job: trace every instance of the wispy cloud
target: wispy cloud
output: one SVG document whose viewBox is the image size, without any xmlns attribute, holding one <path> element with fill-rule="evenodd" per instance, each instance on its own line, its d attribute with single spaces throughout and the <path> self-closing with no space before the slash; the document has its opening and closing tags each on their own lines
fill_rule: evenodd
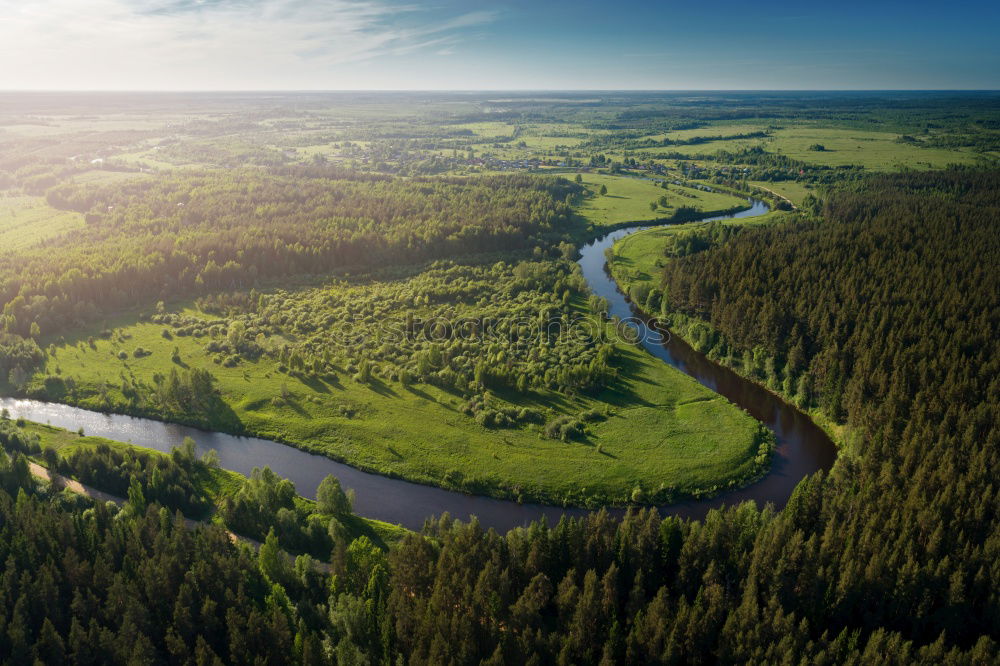
<svg viewBox="0 0 1000 666">
<path fill-rule="evenodd" d="M 461 41 L 465 30 L 492 22 L 497 17 L 493 11 L 471 11 L 446 15 L 416 4 L 396 4 L 386 0 L 88 0 L 87 4 L 75 0 L 0 0 L 0 88 L 137 88 L 261 87 L 262 83 L 284 87 L 334 76 L 346 66 L 382 57 L 400 56 L 420 51 L 445 51 Z"/>
</svg>

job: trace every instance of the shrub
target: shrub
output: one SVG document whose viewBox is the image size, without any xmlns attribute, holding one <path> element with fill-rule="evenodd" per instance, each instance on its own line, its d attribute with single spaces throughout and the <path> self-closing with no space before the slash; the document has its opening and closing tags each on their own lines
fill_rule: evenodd
<svg viewBox="0 0 1000 666">
<path fill-rule="evenodd" d="M 597 422 L 606 420 L 606 414 L 595 408 L 582 412 L 579 417 L 583 422 Z"/>
<path fill-rule="evenodd" d="M 566 441 L 582 437 L 585 432 L 583 423 L 575 418 L 568 416 L 562 416 L 549 421 L 545 426 L 544 431 L 546 436 L 552 439 L 560 439 Z"/>
</svg>

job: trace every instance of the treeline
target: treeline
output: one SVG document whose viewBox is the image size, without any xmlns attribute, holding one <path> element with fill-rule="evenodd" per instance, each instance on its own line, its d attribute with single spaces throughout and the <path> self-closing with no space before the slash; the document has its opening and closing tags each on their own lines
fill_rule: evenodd
<svg viewBox="0 0 1000 666">
<path fill-rule="evenodd" d="M 172 513 L 140 489 L 171 465 L 184 469 L 211 464 L 196 460 L 188 443 L 168 457 L 131 451 L 121 470 L 105 470 L 103 474 L 126 480 L 128 499 L 123 505 L 96 503 L 32 478 L 25 454 L 39 455 L 38 437 L 5 418 L 0 423 L 0 533 L 0 653 L 6 663 L 85 664 L 225 663 L 294 664 L 394 663 L 397 654 L 387 602 L 389 594 L 389 564 L 381 540 L 358 535 L 348 496 L 332 476 L 321 483 L 312 516 L 328 518 L 330 533 L 321 563 L 305 555 L 292 559 L 281 544 L 282 509 L 271 517 L 257 554 L 217 526 L 187 524 L 181 512 Z M 267 496 L 294 497 L 294 487 L 266 471 L 256 473 L 236 495 L 250 512 L 256 503 L 274 502 Z M 87 456 L 73 456 L 61 466 L 78 475 L 98 457 L 102 464 L 121 451 L 100 445 Z"/>
<path fill-rule="evenodd" d="M 3 332 L 0 336 L 0 383 L 7 382 L 15 386 L 20 386 L 29 377 L 29 371 L 44 360 L 44 353 L 33 339 L 27 338 L 14 334 Z"/>
<path fill-rule="evenodd" d="M 413 535 L 391 554 L 392 573 L 389 608 L 395 620 L 396 643 L 409 664 L 471 663 L 585 664 L 840 663 L 989 663 L 998 657 L 997 643 L 986 636 L 976 639 L 976 627 L 959 632 L 970 643 L 966 649 L 955 647 L 952 632 L 927 633 L 912 641 L 903 632 L 878 625 L 879 598 L 854 592 L 866 584 L 865 562 L 845 573 L 844 587 L 834 594 L 828 587 L 828 562 L 812 558 L 823 550 L 818 536 L 807 536 L 798 522 L 817 517 L 823 497 L 836 482 L 818 477 L 801 485 L 785 513 L 777 514 L 748 505 L 712 512 L 703 523 L 660 518 L 653 509 L 635 512 L 618 522 L 599 512 L 581 520 L 564 520 L 552 528 L 539 523 L 501 536 L 473 525 L 454 523 L 446 517 L 429 523 L 425 531 L 432 539 Z M 838 538 L 828 528 L 828 537 L 843 545 L 849 537 Z"/>
<path fill-rule="evenodd" d="M 919 138 L 908 136 L 900 137 L 918 145 L 937 148 L 970 148 L 979 153 L 994 153 L 1000 149 L 1000 123 L 996 120 L 988 121 L 984 120 L 978 123 L 979 127 L 972 126 L 964 128 L 960 131 L 936 134 Z M 985 155 L 989 158 L 996 159 L 992 156 Z"/>
<path fill-rule="evenodd" d="M 687 523 L 636 513 L 619 524 L 596 514 L 583 523 L 564 522 L 551 531 L 539 525 L 501 537 L 472 526 L 430 525 L 439 550 L 412 538 L 397 554 L 391 608 L 410 622 L 397 621 L 398 641 L 413 663 L 509 663 L 871 663 L 991 663 L 999 659 L 1000 616 L 1000 499 L 995 482 L 1000 466 L 1000 400 L 997 392 L 1000 303 L 998 240 L 993 226 L 1000 213 L 1000 173 L 953 172 L 879 177 L 829 200 L 823 223 L 799 223 L 741 233 L 704 251 L 671 260 L 665 270 L 667 316 L 682 310 L 682 325 L 696 316 L 710 318 L 708 350 L 764 380 L 769 367 L 779 388 L 787 375 L 808 386 L 807 401 L 846 421 L 856 442 L 830 473 L 804 479 L 780 514 L 744 506 L 710 514 L 703 523 Z"/>
<path fill-rule="evenodd" d="M 236 492 L 223 498 L 219 507 L 219 514 L 226 525 L 236 533 L 262 541 L 270 535 L 282 548 L 299 553 L 308 553 L 322 560 L 328 560 L 335 545 L 344 541 L 349 531 L 344 522 L 350 518 L 352 500 L 334 476 L 324 478 L 317 492 L 318 503 L 307 503 L 298 498 L 293 484 L 266 467 L 262 469 L 256 468 Z"/>
<path fill-rule="evenodd" d="M 279 538 L 271 531 L 256 556 L 215 527 L 186 528 L 179 514 L 131 499 L 121 508 L 87 502 L 32 483 L 23 455 L 0 453 L 0 555 L 6 564 L 0 582 L 0 649 L 15 663 L 159 663 L 435 664 L 576 663 L 626 664 L 803 662 L 821 664 L 884 662 L 938 664 L 982 664 L 1000 658 L 995 636 L 996 614 L 984 613 L 972 627 L 925 596 L 926 573 L 918 568 L 895 601 L 906 628 L 884 626 L 880 612 L 894 597 L 869 596 L 873 564 L 867 559 L 841 571 L 825 555 L 854 542 L 856 517 L 837 515 L 842 507 L 825 508 L 829 495 L 855 479 L 819 476 L 800 484 L 784 512 L 761 511 L 750 504 L 710 513 L 703 523 L 660 517 L 652 510 L 637 511 L 618 521 L 601 512 L 550 527 L 541 522 L 502 535 L 441 517 L 387 553 L 366 536 L 335 540 L 325 568 L 304 555 L 293 562 L 279 550 Z M 950 584 L 945 591 L 974 614 L 983 591 Z M 332 514 L 350 509 L 338 486 L 319 493 L 319 505 Z M 977 584 L 988 588 L 992 571 L 983 571 Z M 914 614 L 912 598 L 925 609 Z M 283 495 L 280 479 L 271 489 Z M 941 537 L 934 548 L 949 548 Z"/>
<path fill-rule="evenodd" d="M 1000 285 L 995 267 L 1000 265 L 1000 246 L 994 225 L 1000 214 L 1000 172 L 952 171 L 875 177 L 827 200 L 823 222 L 800 222 L 744 232 L 714 249 L 667 262 L 664 270 L 661 317 L 708 354 L 850 428 L 853 454 L 839 460 L 831 478 L 806 482 L 797 494 L 812 497 L 805 505 L 795 498 L 775 523 L 794 545 L 777 549 L 771 537 L 759 542 L 752 556 L 768 569 L 810 574 L 807 589 L 824 589 L 825 599 L 790 598 L 780 605 L 784 612 L 813 612 L 813 627 L 851 627 L 863 633 L 895 630 L 916 641 L 971 646 L 979 636 L 999 634 L 1000 501 L 995 482 L 1000 466 L 1000 402 L 996 388 L 1000 369 Z M 751 579 L 759 594 L 775 585 Z"/>
<path fill-rule="evenodd" d="M 128 497 L 137 504 L 156 503 L 191 517 L 204 517 L 213 506 L 204 488 L 213 463 L 209 460 L 199 460 L 194 453 L 194 442 L 188 438 L 183 447 L 177 448 L 168 456 L 127 447 L 119 449 L 104 443 L 91 447 L 75 449 L 63 460 L 51 449 L 46 449 L 50 469 L 75 477 L 83 483 L 120 497 Z"/>
<path fill-rule="evenodd" d="M 155 412 L 161 417 L 183 422 L 205 423 L 210 422 L 220 427 L 239 428 L 239 422 L 216 388 L 216 377 L 207 369 L 191 368 L 180 371 L 173 366 L 168 373 L 154 372 L 150 382 L 142 381 L 133 374 L 121 374 L 119 385 L 113 385 L 107 381 L 91 386 L 79 384 L 74 377 L 48 373 L 37 383 L 17 381 L 25 375 L 20 365 L 10 372 L 9 386 L 20 389 L 30 396 L 54 401 L 77 402 L 84 398 L 95 398 L 91 406 L 102 409 L 116 408 L 137 411 L 141 406 Z M 140 347 L 133 354 L 137 358 L 150 353 Z M 129 353 L 121 351 L 118 358 L 127 358 Z M 174 356 L 174 363 L 179 363 L 179 357 Z"/>
<path fill-rule="evenodd" d="M 878 395 L 894 404 L 909 403 L 917 385 L 928 383 L 968 396 L 985 395 L 982 373 L 996 363 L 994 340 L 989 339 L 1000 318 L 996 271 L 989 269 L 1000 261 L 1000 248 L 992 228 L 1000 203 L 991 188 L 1000 178 L 996 173 L 953 171 L 944 173 L 876 178 L 826 201 L 822 222 L 799 222 L 744 234 L 712 251 L 665 264 L 662 298 L 664 312 L 693 316 L 709 322 L 721 334 L 701 342 L 703 350 L 744 365 L 748 372 L 797 398 L 804 407 L 820 406 L 835 419 L 867 412 L 863 405 Z M 906 420 L 908 411 L 893 414 L 892 421 Z M 765 371 L 763 357 L 772 359 Z"/>
<path fill-rule="evenodd" d="M 295 169 L 186 173 L 124 182 L 103 187 L 67 184 L 49 190 L 48 199 L 52 205 L 87 212 L 87 226 L 15 255 L 0 252 L 0 302 L 4 302 L 2 329 L 23 336 L 48 335 L 117 309 L 204 292 L 252 286 L 262 278 L 419 262 L 443 256 L 533 247 L 564 234 L 572 217 L 569 199 L 580 187 L 561 179 L 541 179 L 524 176 L 409 180 L 349 176 L 329 167 L 314 166 Z"/>
<path fill-rule="evenodd" d="M 297 496 L 294 484 L 277 476 L 269 467 L 254 468 L 250 476 L 237 483 L 239 475 L 219 469 L 217 453 L 212 449 L 199 459 L 195 454 L 195 443 L 190 437 L 166 454 L 100 440 L 61 452 L 51 446 L 43 446 L 39 436 L 25 429 L 23 421 L 12 421 L 4 413 L 0 418 L 0 451 L 13 455 L 13 461 L 24 461 L 29 456 L 40 459 L 48 470 L 119 498 L 126 498 L 135 510 L 142 511 L 154 504 L 181 513 L 188 518 L 206 520 L 217 516 L 223 525 L 238 535 L 262 542 L 269 538 L 287 552 L 306 553 L 326 562 L 336 546 L 346 547 L 358 533 L 371 532 L 352 512 L 353 491 L 345 491 L 336 477 L 328 474 L 318 486 L 316 502 Z M 15 478 L 28 474 L 17 466 Z M 18 489 L 8 484 L 5 488 L 16 495 Z"/>
<path fill-rule="evenodd" d="M 293 600 L 264 573 L 251 549 L 236 547 L 219 527 L 188 530 L 180 516 L 151 504 L 147 512 L 97 504 L 88 508 L 81 500 L 34 486 L 23 457 L 0 453 L 0 561 L 4 562 L 0 583 L 0 653 L 8 663 L 82 664 L 213 663 L 287 663 L 289 659 L 314 664 L 311 654 L 322 653 L 319 633 L 311 633 L 296 615 Z"/>
</svg>

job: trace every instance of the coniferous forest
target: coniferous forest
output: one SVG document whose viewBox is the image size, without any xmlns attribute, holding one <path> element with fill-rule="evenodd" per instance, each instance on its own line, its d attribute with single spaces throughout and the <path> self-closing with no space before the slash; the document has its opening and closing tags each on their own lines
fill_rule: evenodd
<svg viewBox="0 0 1000 666">
<path fill-rule="evenodd" d="M 781 512 L 746 505 L 712 513 L 704 522 L 687 522 L 642 510 L 619 522 L 603 514 L 499 535 L 475 525 L 437 519 L 386 556 L 341 544 L 329 574 L 274 563 L 236 548 L 213 528 L 189 532 L 164 508 L 120 516 L 31 489 L 22 457 L 8 463 L 0 506 L 4 519 L 4 649 L 11 656 L 93 663 L 96 645 L 122 662 L 158 654 L 169 659 L 241 661 L 250 655 L 322 663 L 328 656 L 379 664 L 405 653 L 409 663 L 650 663 L 748 661 L 986 663 L 997 658 L 1000 500 L 994 482 L 998 464 L 997 339 L 996 237 L 991 226 L 1000 210 L 1000 173 L 953 172 L 882 177 L 829 198 L 823 220 L 756 231 L 671 265 L 663 278 L 668 300 L 710 321 L 733 349 L 763 345 L 784 371 L 816 388 L 808 393 L 825 410 L 841 410 L 859 437 L 831 474 L 806 478 Z M 756 307 L 766 292 L 771 308 Z M 745 320 L 738 313 L 769 312 Z"/>
<path fill-rule="evenodd" d="M 323 96 L 304 93 L 269 99 L 189 96 L 119 101 L 112 117 L 83 97 L 12 99 L 0 140 L 0 664 L 81 664 L 994 664 L 1000 660 L 1000 103 L 991 95 L 718 94 L 478 95 Z M 595 270 L 691 349 L 815 424 L 836 456 L 790 484 L 780 501 L 751 501 L 759 480 L 788 474 L 786 434 L 683 366 L 656 355 L 609 300 L 623 294 L 595 289 Z M 94 410 L 204 428 L 202 439 L 311 452 L 315 467 L 337 461 L 395 483 L 382 498 L 330 475 L 310 486 L 255 459 L 243 470 L 195 437 L 173 448 L 138 434 L 114 438 L 19 412 L 37 406 Z M 516 525 L 435 510 L 398 525 L 372 511 L 373 504 L 407 505 L 406 487 L 466 501 L 473 494 L 527 518 Z"/>
</svg>

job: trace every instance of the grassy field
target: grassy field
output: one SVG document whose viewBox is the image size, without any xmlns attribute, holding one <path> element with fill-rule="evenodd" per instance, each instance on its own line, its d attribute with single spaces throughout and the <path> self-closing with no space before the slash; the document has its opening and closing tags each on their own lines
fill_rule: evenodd
<svg viewBox="0 0 1000 666">
<path fill-rule="evenodd" d="M 769 129 L 768 125 L 761 123 L 736 123 L 734 124 L 722 124 L 692 129 L 678 130 L 671 131 L 663 136 L 672 140 L 688 140 L 698 137 L 719 137 L 753 133 L 765 131 Z"/>
<path fill-rule="evenodd" d="M 116 331 L 109 341 L 94 337 L 93 348 L 86 343 L 88 333 L 55 348 L 46 371 L 75 379 L 77 391 L 63 399 L 90 408 L 133 411 L 121 391 L 123 375 L 152 385 L 154 372 L 165 375 L 178 366 L 208 368 L 216 378 L 225 405 L 214 422 L 201 424 L 217 429 L 242 430 L 321 453 L 365 469 L 418 481 L 503 496 L 561 503 L 629 502 L 636 487 L 645 493 L 690 494 L 725 486 L 752 474 L 759 443 L 758 423 L 721 397 L 631 345 L 618 343 L 620 382 L 598 395 L 572 397 L 545 390 L 494 398 L 499 401 L 545 409 L 548 413 L 573 415 L 591 409 L 612 415 L 591 425 L 584 441 L 564 441 L 543 437 L 538 426 L 494 430 L 482 426 L 461 411 L 464 398 L 431 385 L 404 386 L 387 380 L 360 385 L 346 372 L 326 381 L 303 381 L 279 371 L 279 363 L 266 357 L 231 368 L 215 365 L 204 348 L 208 340 L 183 337 L 167 340 L 160 334 L 164 327 L 124 317 L 107 325 Z M 136 359 L 131 352 L 140 346 L 153 353 Z M 181 357 L 177 365 L 170 360 L 175 345 Z M 117 357 L 123 350 L 130 356 L 125 361 Z"/>
<path fill-rule="evenodd" d="M 814 187 L 806 184 L 793 181 L 778 181 L 774 182 L 766 181 L 750 181 L 750 185 L 756 186 L 771 190 L 782 196 L 787 197 L 794 205 L 800 205 L 805 198 L 811 194 L 815 196 L 819 195 L 818 190 Z"/>
<path fill-rule="evenodd" d="M 463 130 L 468 130 L 478 137 L 488 138 L 489 139 L 501 137 L 510 137 L 518 126 L 514 123 L 502 122 L 473 122 L 469 123 L 457 124 L 446 126 L 450 129 Z"/>
<path fill-rule="evenodd" d="M 899 133 L 827 127 L 819 127 L 813 124 L 795 124 L 771 130 L 762 125 L 731 124 L 652 135 L 644 138 L 682 140 L 698 137 L 727 136 L 768 130 L 772 136 L 765 138 L 727 139 L 696 144 L 641 148 L 632 151 L 637 155 L 647 156 L 670 152 L 691 156 L 711 155 L 719 151 L 736 152 L 747 148 L 760 147 L 769 152 L 780 154 L 815 165 L 836 166 L 854 165 L 877 171 L 896 170 L 902 168 L 926 169 L 943 167 L 952 163 L 968 164 L 977 162 L 977 156 L 968 150 L 921 147 L 915 144 L 899 142 Z M 811 150 L 816 143 L 825 147 L 824 151 Z"/>
<path fill-rule="evenodd" d="M 131 449 L 155 456 L 167 455 L 162 452 L 104 438 L 84 435 L 48 425 L 26 421 L 23 429 L 38 436 L 42 448 L 54 448 L 62 457 L 67 457 L 78 449 L 95 447 L 101 444 L 122 450 Z M 402 539 L 408 531 L 400 526 L 380 521 L 353 515 L 342 521 L 349 531 L 348 536 L 352 539 L 363 535 L 367 536 L 380 545 L 387 546 Z M 216 506 L 227 496 L 235 494 L 247 478 L 233 471 L 215 468 L 199 481 L 201 487 Z M 313 500 L 300 497 L 296 500 L 310 506 L 314 504 Z M 222 524 L 218 516 L 212 516 L 211 521 Z"/>
<path fill-rule="evenodd" d="M 805 127 L 791 127 L 775 131 L 773 140 L 766 142 L 766 150 L 813 164 L 832 166 L 857 165 L 873 170 L 894 170 L 902 168 L 941 168 L 951 163 L 972 163 L 976 161 L 975 155 L 968 151 L 932 148 L 926 148 L 896 141 L 900 135 L 894 133 L 831 128 Z M 815 144 L 823 144 L 825 151 L 809 150 Z"/>
<path fill-rule="evenodd" d="M 58 210 L 49 206 L 42 197 L 19 195 L 3 192 L 0 196 L 0 250 L 15 250 L 27 247 L 64 232 L 84 225 L 84 216 L 79 213 Z"/>
<path fill-rule="evenodd" d="M 977 155 L 967 150 L 922 147 L 918 145 L 898 141 L 900 134 L 896 133 L 801 125 L 772 130 L 769 138 L 733 139 L 714 141 L 692 145 L 674 145 L 661 147 L 641 148 L 634 151 L 637 155 L 655 155 L 659 153 L 672 152 L 690 156 L 711 155 L 719 151 L 735 152 L 759 146 L 768 152 L 779 154 L 811 164 L 835 167 L 853 165 L 876 171 L 886 171 L 907 168 L 922 169 L 941 168 L 953 163 L 969 164 L 977 162 Z M 670 133 L 667 138 L 678 139 L 696 136 L 722 136 L 764 130 L 760 126 L 732 125 Z M 818 143 L 826 149 L 820 152 L 810 148 Z"/>
<path fill-rule="evenodd" d="M 725 210 L 746 205 L 746 200 L 735 196 L 704 191 L 670 184 L 668 189 L 664 189 L 652 181 L 639 178 L 586 173 L 582 175 L 583 183 L 593 195 L 583 200 L 578 209 L 583 217 L 596 226 L 616 225 L 624 222 L 657 220 L 670 218 L 679 206 L 693 207 L 705 212 Z M 667 199 L 667 207 L 659 206 L 653 211 L 649 203 L 658 201 L 664 195 Z M 598 194 L 602 185 L 607 188 L 607 195 Z M 573 178 L 573 174 L 568 174 L 567 178 Z"/>
</svg>

